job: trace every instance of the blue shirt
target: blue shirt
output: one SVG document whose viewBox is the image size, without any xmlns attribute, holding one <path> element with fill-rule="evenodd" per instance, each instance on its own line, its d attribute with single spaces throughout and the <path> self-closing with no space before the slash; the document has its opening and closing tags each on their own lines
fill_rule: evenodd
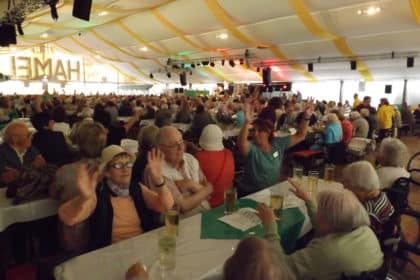
<svg viewBox="0 0 420 280">
<path fill-rule="evenodd" d="M 244 125 L 245 121 L 245 116 L 243 111 L 241 110 L 236 113 L 236 120 L 235 118 L 234 124 L 236 128 L 240 128 Z"/>
<path fill-rule="evenodd" d="M 330 123 L 332 124 L 328 124 L 325 129 L 323 134 L 324 136 L 324 143 L 327 144 L 332 144 L 336 143 L 341 142 L 342 138 L 342 128 L 340 124 L 338 123 Z"/>
<path fill-rule="evenodd" d="M 246 157 L 246 161 L 243 180 L 239 186 L 242 192 L 249 193 L 255 192 L 257 191 L 273 185 L 277 183 L 279 179 L 285 150 L 290 146 L 290 136 L 286 137 L 279 137 L 275 138 L 271 141 L 272 151 L 267 153 L 263 151 L 257 146 L 251 143 L 249 151 Z"/>
</svg>

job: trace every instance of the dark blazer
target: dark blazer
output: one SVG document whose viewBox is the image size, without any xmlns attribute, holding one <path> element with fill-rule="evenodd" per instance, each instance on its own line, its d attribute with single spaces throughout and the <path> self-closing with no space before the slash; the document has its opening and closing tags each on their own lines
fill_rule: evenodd
<svg viewBox="0 0 420 280">
<path fill-rule="evenodd" d="M 7 143 L 4 143 L 0 145 L 0 173 L 3 172 L 6 167 L 12 168 L 15 169 L 20 170 L 26 167 L 30 167 L 31 164 L 36 157 L 39 153 L 37 149 L 31 146 L 26 152 L 24 155 L 23 159 L 23 163 L 22 164 L 15 150 Z"/>
<path fill-rule="evenodd" d="M 47 129 L 43 129 L 36 132 L 33 137 L 32 141 L 32 145 L 37 148 L 44 158 L 48 164 L 53 164 L 59 166 L 63 165 L 67 163 L 71 162 L 71 155 L 70 150 L 65 140 L 64 135 L 60 132 L 52 131 Z"/>
</svg>

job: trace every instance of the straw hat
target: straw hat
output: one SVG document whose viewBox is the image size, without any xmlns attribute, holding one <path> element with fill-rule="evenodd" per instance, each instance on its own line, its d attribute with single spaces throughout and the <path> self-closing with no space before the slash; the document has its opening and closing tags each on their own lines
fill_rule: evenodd
<svg viewBox="0 0 420 280">
<path fill-rule="evenodd" d="M 131 157 L 131 154 L 127 153 L 121 146 L 115 145 L 110 145 L 102 150 L 100 164 L 99 169 L 101 173 L 105 168 L 107 164 L 111 161 L 117 156 L 123 154 L 125 154 Z"/>
<path fill-rule="evenodd" d="M 202 132 L 199 140 L 199 144 L 204 150 L 211 151 L 219 151 L 224 150 L 223 142 L 223 133 L 220 127 L 214 124 L 209 124 L 204 128 Z"/>
</svg>

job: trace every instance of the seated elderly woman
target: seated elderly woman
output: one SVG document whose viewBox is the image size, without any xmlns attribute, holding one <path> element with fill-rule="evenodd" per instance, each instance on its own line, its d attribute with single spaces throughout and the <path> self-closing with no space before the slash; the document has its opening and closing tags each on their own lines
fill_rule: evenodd
<svg viewBox="0 0 420 280">
<path fill-rule="evenodd" d="M 321 192 L 318 196 L 318 208 L 305 191 L 295 181 L 289 180 L 295 188 L 290 190 L 298 197 L 305 201 L 311 221 L 315 228 L 317 237 L 310 242 L 306 248 L 297 251 L 290 255 L 285 256 L 286 262 L 295 274 L 298 279 L 318 279 L 322 280 L 339 279 L 342 274 L 349 276 L 356 276 L 364 272 L 369 272 L 377 270 L 383 265 L 383 255 L 379 242 L 374 233 L 369 226 L 369 218 L 365 209 L 353 193 L 348 190 L 333 190 Z M 273 210 L 264 205 L 260 205 L 258 209 L 259 215 L 263 223 L 266 239 L 281 252 L 276 220 Z"/>
<path fill-rule="evenodd" d="M 240 131 L 237 144 L 241 154 L 246 157 L 245 172 L 241 182 L 238 187 L 239 195 L 243 196 L 273 185 L 278 182 L 285 150 L 301 142 L 305 139 L 309 121 L 313 111 L 312 104 L 313 103 L 310 99 L 304 111 L 304 117 L 299 126 L 296 134 L 291 136 L 281 137 L 273 137 L 274 125 L 270 120 L 257 118 L 254 122 L 250 104 L 245 104 L 245 122 Z M 253 143 L 248 141 L 249 132 L 247 127 L 252 124 L 254 131 Z"/>
<path fill-rule="evenodd" d="M 379 235 L 382 231 L 382 227 L 389 219 L 394 212 L 394 209 L 386 194 L 380 190 L 380 182 L 378 177 L 372 164 L 367 161 L 360 161 L 351 164 L 344 169 L 343 176 L 345 187 L 352 191 L 357 196 L 368 212 L 373 230 Z"/>
<path fill-rule="evenodd" d="M 254 237 L 249 237 L 244 239 L 239 243 L 235 252 L 225 263 L 223 269 L 223 280 L 292 280 L 296 279 L 282 257 L 268 241 Z"/>
<path fill-rule="evenodd" d="M 369 133 L 369 124 L 367 120 L 361 116 L 359 112 L 355 111 L 354 111 L 350 113 L 350 120 L 352 121 L 353 129 L 353 137 L 367 138 Z"/>
<path fill-rule="evenodd" d="M 381 189 L 390 188 L 397 179 L 401 177 L 409 178 L 409 174 L 404 167 L 408 160 L 408 148 L 403 142 L 398 139 L 394 138 L 387 138 L 382 141 L 377 154 L 377 160 L 380 166 L 376 171 L 378 175 L 380 182 Z"/>
<path fill-rule="evenodd" d="M 224 203 L 224 191 L 233 186 L 234 174 L 235 167 L 234 166 L 234 159 L 231 151 L 223 147 L 223 133 L 219 126 L 212 124 L 206 126 L 203 130 L 199 140 L 199 145 L 203 149 L 194 154 L 206 178 L 213 186 L 214 190 L 209 201 L 210 206 L 215 207 Z"/>
<path fill-rule="evenodd" d="M 151 177 L 155 183 L 155 192 L 142 185 L 130 185 L 133 158 L 119 146 L 111 145 L 102 151 L 100 168 L 103 178 L 98 185 L 98 171 L 87 163 L 80 163 L 77 170 L 76 183 L 79 193 L 76 197 L 60 206 L 58 212 L 60 221 L 69 226 L 73 226 L 89 219 L 90 231 L 89 249 L 95 249 L 106 246 L 112 243 L 130 238 L 154 228 L 151 209 L 157 212 L 163 212 L 173 207 L 173 199 L 170 192 L 167 188 L 161 173 L 163 160 L 163 156 L 157 149 L 148 153 L 148 164 L 147 168 Z"/>
<path fill-rule="evenodd" d="M 317 150 L 322 149 L 322 146 L 329 146 L 341 142 L 343 134 L 341 124 L 336 114 L 332 113 L 328 113 L 326 117 L 326 125 L 324 130 L 322 133 L 322 138 L 316 141 L 317 142 L 313 145 L 312 145 L 310 149 Z"/>
</svg>

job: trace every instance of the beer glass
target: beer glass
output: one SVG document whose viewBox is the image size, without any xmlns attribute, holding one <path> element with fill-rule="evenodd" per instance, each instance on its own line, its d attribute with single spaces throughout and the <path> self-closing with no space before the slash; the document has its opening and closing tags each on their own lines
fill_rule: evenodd
<svg viewBox="0 0 420 280">
<path fill-rule="evenodd" d="M 236 203 L 237 197 L 236 189 L 234 188 L 228 188 L 230 189 L 226 189 L 224 193 L 224 198 L 225 214 L 231 214 L 235 212 L 237 207 Z"/>
<path fill-rule="evenodd" d="M 177 236 L 179 232 L 178 228 L 179 226 L 179 211 L 176 209 L 170 209 L 172 210 L 168 210 L 165 214 L 165 224 L 166 232 L 167 234 Z"/>
<path fill-rule="evenodd" d="M 315 197 L 317 192 L 318 184 L 319 173 L 316 171 L 309 171 L 308 174 L 308 191 L 309 195 L 313 198 Z"/>
<path fill-rule="evenodd" d="M 324 172 L 324 180 L 328 182 L 332 182 L 334 179 L 334 165 L 330 164 L 326 164 L 328 165 L 325 165 Z"/>
</svg>

